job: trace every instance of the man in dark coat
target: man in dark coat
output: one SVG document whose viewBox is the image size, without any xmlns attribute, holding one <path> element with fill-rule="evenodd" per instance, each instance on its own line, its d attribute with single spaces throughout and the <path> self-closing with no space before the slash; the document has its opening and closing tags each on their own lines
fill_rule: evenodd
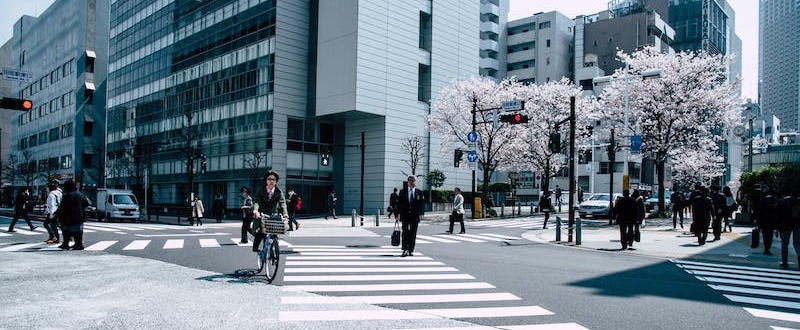
<svg viewBox="0 0 800 330">
<path fill-rule="evenodd" d="M 767 188 L 761 188 L 765 191 L 763 197 L 756 201 L 757 224 L 760 229 L 764 243 L 764 255 L 771 255 L 771 251 L 770 251 L 774 234 L 776 213 L 776 199 L 771 191 Z"/>
<path fill-rule="evenodd" d="M 397 212 L 400 216 L 400 220 L 402 224 L 402 257 L 409 256 L 413 256 L 417 231 L 419 222 L 424 218 L 424 197 L 421 191 L 416 188 L 416 179 L 413 175 L 408 177 L 407 182 L 407 188 L 400 191 L 397 204 Z"/>
<path fill-rule="evenodd" d="M 620 229 L 620 240 L 623 250 L 627 248 L 632 249 L 634 234 L 634 226 L 637 221 L 637 206 L 635 200 L 630 197 L 630 190 L 624 189 L 622 198 L 618 199 L 614 207 L 614 213 Z"/>
<path fill-rule="evenodd" d="M 712 185 L 711 189 L 710 198 L 712 199 L 713 207 L 712 230 L 714 237 L 714 241 L 721 240 L 722 223 L 725 213 L 726 203 L 725 196 L 720 193 L 720 188 L 716 185 Z"/>
<path fill-rule="evenodd" d="M 781 268 L 788 269 L 788 248 L 790 239 L 794 236 L 793 240 L 793 244 L 796 254 L 800 253 L 800 220 L 800 201 L 797 197 L 797 192 L 791 195 L 785 190 L 776 205 L 777 213 L 775 228 L 779 231 L 781 242 Z M 798 265 L 800 265 L 800 257 L 798 257 Z"/>
<path fill-rule="evenodd" d="M 62 230 L 64 239 L 59 248 L 66 250 L 70 248 L 69 244 L 71 237 L 76 242 L 71 248 L 74 250 L 83 250 L 83 224 L 85 220 L 84 215 L 84 200 L 82 195 L 78 192 L 76 183 L 72 180 L 68 180 L 64 184 L 65 193 L 59 206 L 55 213 Z"/>
<path fill-rule="evenodd" d="M 29 202 L 30 198 L 30 188 L 24 187 L 17 196 L 15 202 L 15 212 L 11 223 L 9 227 L 8 232 L 15 232 L 14 228 L 19 218 L 24 219 L 28 225 L 31 231 L 35 230 L 37 227 L 32 224 L 30 219 L 28 215 L 27 206 Z"/>
<path fill-rule="evenodd" d="M 682 194 L 676 189 L 674 189 L 670 197 L 670 202 L 672 205 L 672 212 L 673 228 L 676 228 L 678 223 L 678 217 L 680 220 L 680 226 L 682 230 L 683 228 L 684 217 L 683 212 L 683 203 L 684 205 Z"/>
<path fill-rule="evenodd" d="M 698 238 L 698 245 L 705 245 L 708 233 L 709 225 L 714 214 L 713 202 L 708 196 L 707 189 L 699 186 L 696 186 L 691 198 L 690 201 L 692 208 L 692 212 L 695 231 L 694 233 Z"/>
</svg>

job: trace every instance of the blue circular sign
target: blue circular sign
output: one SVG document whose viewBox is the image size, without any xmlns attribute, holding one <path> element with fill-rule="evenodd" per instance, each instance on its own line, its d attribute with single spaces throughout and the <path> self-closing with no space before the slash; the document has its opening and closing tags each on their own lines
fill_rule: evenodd
<svg viewBox="0 0 800 330">
<path fill-rule="evenodd" d="M 467 134 L 467 138 L 468 142 L 476 142 L 478 137 L 478 134 L 474 131 L 472 131 Z"/>
</svg>

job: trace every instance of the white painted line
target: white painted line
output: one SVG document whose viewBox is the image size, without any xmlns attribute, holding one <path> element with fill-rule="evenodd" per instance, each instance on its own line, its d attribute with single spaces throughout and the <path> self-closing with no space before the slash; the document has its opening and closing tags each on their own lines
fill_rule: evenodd
<svg viewBox="0 0 800 330">
<path fill-rule="evenodd" d="M 228 236 L 231 234 L 223 233 L 171 233 L 169 234 L 134 234 L 134 236 L 139 237 L 147 238 L 154 237 L 189 237 L 212 236 Z"/>
<path fill-rule="evenodd" d="M 284 286 L 282 290 L 287 291 L 329 292 L 361 292 L 384 291 L 426 290 L 454 290 L 477 289 L 491 289 L 496 288 L 492 285 L 484 282 L 453 282 L 451 283 L 419 283 L 397 284 L 373 284 L 351 285 L 298 285 Z"/>
<path fill-rule="evenodd" d="M 18 234 L 29 236 L 37 236 L 45 234 L 47 232 L 40 229 L 40 231 L 33 231 L 22 229 L 15 229 L 15 232 Z"/>
<path fill-rule="evenodd" d="M 800 314 L 796 313 L 790 313 L 767 310 L 753 308 L 749 308 L 745 307 L 744 309 L 748 312 L 757 317 L 766 318 L 785 321 L 796 322 L 800 322 Z"/>
<path fill-rule="evenodd" d="M 348 268 L 325 267 L 327 268 L 288 268 L 284 269 L 284 273 L 397 273 L 420 272 L 455 272 L 459 270 L 452 267 L 409 267 L 405 268 L 401 267 L 386 267 L 364 268 L 356 267 Z"/>
<path fill-rule="evenodd" d="M 93 225 L 84 225 L 85 230 L 86 229 L 90 229 L 98 231 L 107 232 L 115 232 L 119 230 L 120 229 L 112 229 L 104 227 Z"/>
<path fill-rule="evenodd" d="M 415 244 L 432 244 L 433 242 L 417 238 L 419 239 L 415 240 Z M 386 238 L 390 238 L 390 236 L 385 236 Z"/>
<path fill-rule="evenodd" d="M 752 281 L 757 282 L 772 283 L 787 284 L 791 284 L 796 286 L 800 286 L 800 280 L 792 280 L 769 277 L 761 276 L 740 275 L 736 274 L 724 273 L 708 271 L 704 271 L 686 270 L 691 274 L 698 276 L 707 276 L 727 278 L 735 279 Z"/>
<path fill-rule="evenodd" d="M 421 238 L 425 240 L 438 242 L 443 243 L 458 243 L 458 241 L 431 236 L 425 235 L 417 235 L 418 238 Z"/>
<path fill-rule="evenodd" d="M 345 249 L 348 247 L 344 246 L 324 245 L 296 245 L 296 248 L 313 248 L 332 249 Z"/>
<path fill-rule="evenodd" d="M 798 273 L 793 270 L 788 270 L 768 268 L 755 267 L 721 264 L 701 262 L 678 260 L 673 259 L 672 262 L 681 265 L 694 265 L 709 266 L 717 268 L 735 269 L 746 270 L 754 270 L 762 274 L 767 273 L 773 273 L 795 275 Z"/>
<path fill-rule="evenodd" d="M 418 309 L 410 310 L 408 311 L 429 314 L 449 318 L 477 318 L 500 317 L 536 316 L 547 315 L 553 315 L 554 313 L 538 306 L 517 306 L 513 307 L 496 307 L 474 308 L 431 309 Z"/>
<path fill-rule="evenodd" d="M 397 256 L 381 256 L 349 255 L 321 256 L 295 255 L 287 255 L 285 260 L 379 260 L 397 260 Z M 403 258 L 405 260 L 432 260 L 432 258 L 424 256 L 419 256 L 416 255 Z"/>
<path fill-rule="evenodd" d="M 87 249 L 84 250 L 96 251 L 100 251 L 104 250 L 114 244 L 118 242 L 119 241 L 101 241 L 85 248 Z"/>
<path fill-rule="evenodd" d="M 183 248 L 184 244 L 184 240 L 182 239 L 171 239 L 166 241 L 163 247 L 163 249 L 179 249 Z"/>
<path fill-rule="evenodd" d="M 399 250 L 380 252 L 349 252 L 345 251 L 339 252 L 302 252 L 301 254 L 305 256 L 345 256 L 362 255 L 367 256 L 365 255 L 378 256 L 400 256 L 401 250 L 397 249 Z"/>
<path fill-rule="evenodd" d="M 503 235 L 490 233 L 486 233 L 482 235 L 491 236 L 508 240 L 518 240 L 522 238 L 520 237 L 515 237 Z"/>
<path fill-rule="evenodd" d="M 83 232 L 86 233 L 93 233 L 97 231 L 93 230 L 84 228 Z"/>
<path fill-rule="evenodd" d="M 286 266 L 359 266 L 399 266 L 403 265 L 408 266 L 444 266 L 443 262 L 429 261 L 410 261 L 406 262 L 398 257 L 398 261 L 346 261 L 342 262 L 332 261 L 291 261 L 287 260 Z"/>
<path fill-rule="evenodd" d="M 508 330 L 590 330 L 576 323 L 558 323 L 556 324 L 535 324 L 527 325 L 505 326 L 498 326 L 498 328 Z"/>
<path fill-rule="evenodd" d="M 397 281 L 420 280 L 467 280 L 474 279 L 473 276 L 466 274 L 398 274 L 396 275 L 340 275 L 332 276 L 328 275 L 320 276 L 311 275 L 305 276 L 298 275 L 284 276 L 283 281 L 286 282 L 300 282 L 298 281 L 309 282 L 324 281 L 333 282 L 356 281 Z"/>
<path fill-rule="evenodd" d="M 392 295 L 370 296 L 340 296 L 336 297 L 324 296 L 313 296 L 281 297 L 281 304 L 358 304 L 362 303 L 371 304 L 399 304 L 422 303 L 437 303 L 491 301 L 500 301 L 521 300 L 521 298 L 509 293 L 480 293 L 476 294 L 445 294 L 423 295 Z"/>
<path fill-rule="evenodd" d="M 134 240 L 124 248 L 122 249 L 125 250 L 142 250 L 152 241 L 148 240 Z"/>
<path fill-rule="evenodd" d="M 478 325 L 474 326 L 453 327 L 439 328 L 430 328 L 402 329 L 394 329 L 397 330 L 493 330 L 502 329 L 501 327 L 489 326 L 483 326 Z"/>
<path fill-rule="evenodd" d="M 726 274 L 755 275 L 754 276 L 767 278 L 772 279 L 778 278 L 785 279 L 796 280 L 800 280 L 800 273 L 796 272 L 784 274 L 771 272 L 767 273 L 759 270 L 750 270 L 728 269 L 723 269 L 715 267 L 706 266 L 684 265 L 681 267 L 688 271 L 716 271 L 717 273 Z"/>
<path fill-rule="evenodd" d="M 27 243 L 25 244 L 17 244 L 1 248 L 0 247 L 0 251 L 18 251 L 23 250 L 28 248 L 32 248 L 43 244 L 45 243 Z"/>
<path fill-rule="evenodd" d="M 381 310 L 368 310 L 346 311 L 339 310 L 325 311 L 280 311 L 278 316 L 279 322 L 300 321 L 306 322 L 309 321 L 329 321 L 362 320 L 397 320 L 420 319 L 425 319 L 438 318 L 435 316 L 410 312 L 402 310 L 383 309 Z"/>
<path fill-rule="evenodd" d="M 796 302 L 780 300 L 772 299 L 758 298 L 745 296 L 731 295 L 723 294 L 725 297 L 734 302 L 767 306 L 795 309 L 800 310 L 800 303 Z"/>
<path fill-rule="evenodd" d="M 729 284 L 750 286 L 755 287 L 759 287 L 771 289 L 792 290 L 797 290 L 798 287 L 794 285 L 784 285 L 772 283 L 759 282 L 755 281 L 746 281 L 730 279 L 725 278 L 709 277 L 696 276 L 696 278 L 702 281 L 713 283 L 720 283 Z"/>
<path fill-rule="evenodd" d="M 800 293 L 784 292 L 786 291 L 769 290 L 746 288 L 742 287 L 723 285 L 708 285 L 714 289 L 720 291 L 736 293 L 741 293 L 751 295 L 755 295 L 768 296 L 777 298 L 796 299 L 800 299 Z"/>
<path fill-rule="evenodd" d="M 229 239 L 235 244 L 239 246 L 251 246 L 251 243 L 240 243 L 241 239 L 240 238 L 236 238 L 232 237 Z"/>
<path fill-rule="evenodd" d="M 337 253 L 347 252 L 396 252 L 398 248 L 397 247 L 389 248 L 352 248 L 348 249 L 328 248 L 312 248 L 298 247 L 294 247 L 293 250 L 300 253 L 307 252 L 339 252 Z"/>
<path fill-rule="evenodd" d="M 486 240 L 480 240 L 468 237 L 464 237 L 467 236 L 462 234 L 460 235 L 433 235 L 436 237 L 448 237 L 445 239 L 449 239 L 453 240 L 470 242 L 479 243 L 484 243 L 488 241 Z"/>
<path fill-rule="evenodd" d="M 5 232 L 0 232 L 0 237 L 7 237 L 12 236 L 12 234 Z"/>
<path fill-rule="evenodd" d="M 799 329 L 789 328 L 775 326 L 769 326 L 774 330 L 797 330 Z"/>
<path fill-rule="evenodd" d="M 108 224 L 94 223 L 91 225 L 93 229 L 103 230 L 99 228 L 107 229 L 111 229 L 115 231 L 123 230 L 136 231 L 142 231 L 143 229 L 127 226 Z"/>
<path fill-rule="evenodd" d="M 219 247 L 221 246 L 217 240 L 215 239 L 200 239 L 199 242 L 202 248 L 203 247 Z"/>
<path fill-rule="evenodd" d="M 482 235 L 472 234 L 460 234 L 459 237 L 463 237 L 461 236 L 476 238 L 483 240 L 496 241 L 504 241 L 504 239 L 502 239 L 483 234 Z"/>
</svg>

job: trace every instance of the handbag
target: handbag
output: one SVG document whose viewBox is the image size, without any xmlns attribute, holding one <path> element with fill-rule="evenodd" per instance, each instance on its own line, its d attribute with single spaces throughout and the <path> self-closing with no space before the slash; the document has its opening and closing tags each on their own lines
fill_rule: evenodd
<svg viewBox="0 0 800 330">
<path fill-rule="evenodd" d="M 692 222 L 690 225 L 690 232 L 693 234 L 697 234 L 697 227 L 696 222 Z"/>
<path fill-rule="evenodd" d="M 751 248 L 757 248 L 759 245 L 760 237 L 760 229 L 758 228 L 753 228 L 751 232 Z"/>
<path fill-rule="evenodd" d="M 634 238 L 635 242 L 640 242 L 641 236 L 641 234 L 638 226 L 636 226 L 634 230 Z"/>
<path fill-rule="evenodd" d="M 394 229 L 391 236 L 391 245 L 394 246 L 398 246 L 400 245 L 401 237 L 401 232 L 399 228 L 399 221 L 396 220 L 395 224 Z"/>
</svg>

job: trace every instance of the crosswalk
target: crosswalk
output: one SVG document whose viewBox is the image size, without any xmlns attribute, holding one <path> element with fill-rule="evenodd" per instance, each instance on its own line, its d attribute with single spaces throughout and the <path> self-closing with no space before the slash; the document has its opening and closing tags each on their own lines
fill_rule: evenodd
<svg viewBox="0 0 800 330">
<path fill-rule="evenodd" d="M 502 227 L 503 228 L 510 228 L 533 229 L 542 229 L 544 222 L 543 218 L 534 218 L 536 219 L 514 220 L 500 220 L 478 221 L 469 222 L 468 225 L 471 227 L 496 228 Z M 556 226 L 555 217 L 551 217 L 548 221 L 548 226 Z"/>
<path fill-rule="evenodd" d="M 329 321 L 332 326 L 347 328 L 347 322 L 358 322 L 368 320 L 398 320 L 410 322 L 417 320 L 443 318 L 484 323 L 497 323 L 492 326 L 457 327 L 460 329 L 558 329 L 569 330 L 588 329 L 576 323 L 545 323 L 508 325 L 521 319 L 547 322 L 554 313 L 540 306 L 531 305 L 513 294 L 500 291 L 494 286 L 420 253 L 410 257 L 400 258 L 396 247 L 350 248 L 342 246 L 320 246 L 292 245 L 293 254 L 286 255 L 282 291 L 287 292 L 312 292 L 323 296 L 281 296 L 281 310 L 278 317 L 280 322 L 314 322 L 318 324 Z M 351 306 L 362 303 L 378 305 L 386 308 L 371 310 L 354 310 Z M 411 322 L 405 326 L 415 326 Z"/>
<path fill-rule="evenodd" d="M 743 307 L 747 312 L 757 317 L 798 323 L 800 326 L 800 272 L 793 270 L 786 270 L 690 261 L 672 260 L 675 264 L 705 283 L 731 301 L 747 307 Z"/>
<path fill-rule="evenodd" d="M 517 237 L 497 234 L 489 233 L 479 233 L 477 234 L 437 234 L 429 235 L 419 234 L 417 235 L 416 244 L 422 244 L 443 243 L 447 244 L 460 243 L 479 243 L 511 241 L 522 239 L 521 237 Z M 390 236 L 385 236 L 386 238 L 390 238 Z"/>
<path fill-rule="evenodd" d="M 186 248 L 188 246 L 187 241 L 191 241 L 191 247 L 210 248 L 220 248 L 226 245 L 246 246 L 251 246 L 251 244 L 243 244 L 239 243 L 239 238 L 225 237 L 226 238 L 172 239 L 168 239 L 164 241 L 148 239 L 122 240 L 103 240 L 91 243 L 85 246 L 85 251 L 107 251 L 113 249 L 117 249 L 125 251 L 138 251 L 153 248 L 157 248 L 165 250 L 173 250 Z M 54 246 L 50 246 L 43 242 L 29 243 L 14 244 L 4 243 L 0 244 L 0 251 L 9 252 L 27 252 L 41 250 L 52 250 Z M 282 240 L 279 243 L 289 245 Z"/>
</svg>

